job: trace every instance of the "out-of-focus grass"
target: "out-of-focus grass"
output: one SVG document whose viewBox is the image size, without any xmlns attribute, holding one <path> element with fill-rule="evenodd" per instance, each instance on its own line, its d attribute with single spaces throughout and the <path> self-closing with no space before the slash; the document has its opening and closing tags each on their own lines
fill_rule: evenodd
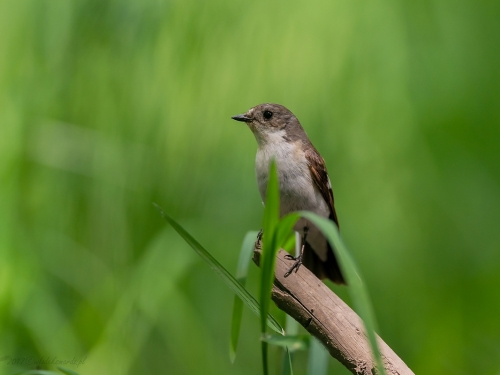
<svg viewBox="0 0 500 375">
<path fill-rule="evenodd" d="M 500 10 L 496 2 L 455 1 L 298 2 L 223 2 L 56 0 L 4 0 L 0 2 L 0 312 L 0 355 L 87 359 L 75 371 L 82 373 L 256 374 L 260 369 L 256 322 L 245 315 L 236 362 L 230 365 L 227 356 L 232 296 L 163 222 L 151 206 L 151 201 L 158 202 L 186 224 L 226 267 L 236 269 L 240 241 L 247 229 L 258 229 L 262 208 L 254 180 L 253 159 L 256 146 L 250 131 L 228 118 L 266 100 L 284 104 L 297 115 L 329 167 L 344 239 L 352 250 L 368 282 L 383 338 L 419 374 L 481 374 L 499 371 L 500 301 L 495 297 L 500 286 L 500 191 L 499 60 Z M 28 369 L 0 362 L 0 375 Z M 255 284 L 256 274 L 250 274 L 248 284 Z"/>
</svg>

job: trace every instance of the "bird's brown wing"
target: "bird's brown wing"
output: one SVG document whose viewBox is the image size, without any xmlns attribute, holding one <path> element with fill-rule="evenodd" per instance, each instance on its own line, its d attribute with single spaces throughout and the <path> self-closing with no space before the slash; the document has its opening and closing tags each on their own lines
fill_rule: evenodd
<svg viewBox="0 0 500 375">
<path fill-rule="evenodd" d="M 339 222 L 335 210 L 333 193 L 329 177 L 328 176 L 324 160 L 315 149 L 312 147 L 306 150 L 305 155 L 311 174 L 313 180 L 330 210 L 329 219 L 335 222 L 339 229 Z M 325 262 L 321 260 L 307 242 L 304 251 L 304 265 L 318 277 L 322 279 L 327 278 L 338 284 L 345 284 L 345 281 L 334 253 L 330 245 L 327 240 L 327 258 Z"/>
<path fill-rule="evenodd" d="M 334 206 L 334 198 L 330 180 L 328 176 L 324 160 L 314 148 L 309 148 L 311 149 L 306 150 L 305 155 L 311 174 L 312 178 L 314 182 L 318 188 L 325 201 L 328 205 L 330 210 L 330 220 L 334 221 L 339 228 L 339 223 Z"/>
</svg>

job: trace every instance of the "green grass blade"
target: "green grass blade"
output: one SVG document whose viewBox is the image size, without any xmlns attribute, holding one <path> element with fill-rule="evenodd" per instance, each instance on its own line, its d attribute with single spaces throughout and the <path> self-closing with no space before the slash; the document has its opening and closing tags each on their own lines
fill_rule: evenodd
<svg viewBox="0 0 500 375">
<path fill-rule="evenodd" d="M 61 366 L 56 367 L 62 372 L 67 375 L 80 375 L 74 371 L 71 370 L 63 367 Z"/>
<path fill-rule="evenodd" d="M 270 305 L 270 296 L 274 278 L 274 271 L 276 260 L 275 256 L 277 251 L 276 240 L 276 230 L 279 220 L 279 184 L 277 174 L 277 168 L 274 159 L 270 165 L 269 176 L 266 193 L 265 207 L 263 221 L 262 253 L 260 263 L 261 272 L 260 299 L 261 332 L 265 335 L 266 329 L 266 317 L 268 313 Z M 268 369 L 267 342 L 263 341 L 261 343 L 263 367 L 264 375 L 268 375 Z"/>
<path fill-rule="evenodd" d="M 24 372 L 13 374 L 16 375 L 60 375 L 60 374 L 53 371 L 43 370 L 29 370 Z"/>
<path fill-rule="evenodd" d="M 232 317 L 231 322 L 230 345 L 230 360 L 233 364 L 235 359 L 237 350 L 241 324 L 243 308 L 243 302 L 239 297 L 235 295 L 233 305 Z"/>
<path fill-rule="evenodd" d="M 245 286 L 248 271 L 248 267 L 252 256 L 256 239 L 258 232 L 252 231 L 246 234 L 241 247 L 237 270 L 236 273 L 236 280 L 243 286 Z M 243 308 L 243 302 L 236 294 L 234 297 L 232 318 L 231 323 L 230 348 L 230 358 L 232 364 L 235 359 L 238 344 Z"/>
<path fill-rule="evenodd" d="M 282 372 L 283 375 L 293 375 L 292 362 L 291 358 L 291 354 L 289 350 L 287 348 L 286 350 Z"/>
<path fill-rule="evenodd" d="M 292 233 L 288 239 L 282 244 L 281 248 L 293 255 L 295 256 L 296 240 L 296 238 L 295 233 Z"/>
<path fill-rule="evenodd" d="M 263 224 L 262 252 L 260 264 L 261 268 L 260 302 L 261 306 L 261 332 L 265 333 L 266 328 L 265 319 L 267 313 L 269 309 L 270 301 L 270 294 L 274 278 L 275 254 L 277 250 L 275 243 L 276 230 L 279 220 L 279 187 L 278 183 L 276 163 L 272 161 L 270 167 L 266 196 Z"/>
<path fill-rule="evenodd" d="M 242 243 L 236 274 L 236 278 L 239 282 L 243 284 L 246 282 L 246 278 L 248 274 L 248 268 L 253 255 L 254 245 L 257 239 L 259 231 L 250 231 L 246 233 L 246 234 Z"/>
<path fill-rule="evenodd" d="M 327 375 L 328 372 L 329 354 L 323 346 L 316 338 L 312 337 L 310 343 L 307 371 L 307 375 Z"/>
<path fill-rule="evenodd" d="M 295 233 L 293 230 L 295 223 L 300 219 L 300 215 L 297 213 L 291 213 L 282 218 L 279 222 L 277 226 L 275 238 L 276 243 L 275 245 L 277 249 L 284 247 L 287 243 L 291 241 L 295 242 Z"/>
<path fill-rule="evenodd" d="M 286 335 L 292 335 L 290 336 L 298 335 L 300 324 L 293 318 L 289 315 L 287 313 L 286 318 L 285 327 Z"/>
<path fill-rule="evenodd" d="M 269 372 L 268 367 L 268 344 L 267 342 L 261 341 L 261 352 L 263 367 L 263 371 L 264 375 L 268 375 Z"/>
<path fill-rule="evenodd" d="M 287 336 L 298 336 L 299 328 L 299 323 L 289 315 L 287 313 L 286 318 L 285 327 Z M 292 374 L 292 357 L 293 353 L 287 348 L 283 359 L 282 374 Z M 293 242 L 295 243 L 295 232 L 294 234 Z"/>
<path fill-rule="evenodd" d="M 353 259 L 340 237 L 338 229 L 334 223 L 311 212 L 303 211 L 298 213 L 318 227 L 325 236 L 331 245 L 339 262 L 340 267 L 349 287 L 348 290 L 357 312 L 363 321 L 379 372 L 381 375 L 385 375 L 385 371 L 379 349 L 377 343 L 375 331 L 377 330 L 376 323 L 372 306 L 368 293 L 360 273 Z"/>
<path fill-rule="evenodd" d="M 281 347 L 288 348 L 289 352 L 292 352 L 300 350 L 307 350 L 310 345 L 310 334 L 304 335 L 296 335 L 290 336 L 288 335 L 284 336 L 276 334 L 271 335 L 267 334 L 260 339 L 272 345 Z"/>
<path fill-rule="evenodd" d="M 221 278 L 234 293 L 239 296 L 246 306 L 254 313 L 259 316 L 261 311 L 260 305 L 256 300 L 231 274 L 205 249 L 179 224 L 171 217 L 167 214 L 157 205 L 153 203 L 163 217 L 195 251 L 205 262 L 207 262 L 214 272 L 221 277 Z M 272 329 L 281 334 L 284 334 L 284 330 L 272 316 L 268 314 L 266 318 L 266 322 Z"/>
</svg>

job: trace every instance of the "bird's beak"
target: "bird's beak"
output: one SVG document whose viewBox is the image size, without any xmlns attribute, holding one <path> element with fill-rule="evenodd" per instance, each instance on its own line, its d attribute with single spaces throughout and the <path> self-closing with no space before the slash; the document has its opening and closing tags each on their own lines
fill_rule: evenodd
<svg viewBox="0 0 500 375">
<path fill-rule="evenodd" d="M 248 117 L 244 114 L 239 114 L 241 115 L 232 116 L 231 118 L 234 120 L 242 122 L 250 122 L 253 120 L 249 117 Z"/>
</svg>

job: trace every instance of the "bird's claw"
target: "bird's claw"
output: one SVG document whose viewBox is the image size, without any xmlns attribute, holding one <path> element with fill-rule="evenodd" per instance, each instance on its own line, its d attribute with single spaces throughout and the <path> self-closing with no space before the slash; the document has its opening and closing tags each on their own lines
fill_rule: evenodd
<svg viewBox="0 0 500 375">
<path fill-rule="evenodd" d="M 295 260 L 294 264 L 292 266 L 284 275 L 285 279 L 286 278 L 295 270 L 295 273 L 299 271 L 298 270 L 302 264 L 302 255 L 300 255 L 296 258 L 289 254 L 284 256 L 286 259 Z"/>
</svg>

